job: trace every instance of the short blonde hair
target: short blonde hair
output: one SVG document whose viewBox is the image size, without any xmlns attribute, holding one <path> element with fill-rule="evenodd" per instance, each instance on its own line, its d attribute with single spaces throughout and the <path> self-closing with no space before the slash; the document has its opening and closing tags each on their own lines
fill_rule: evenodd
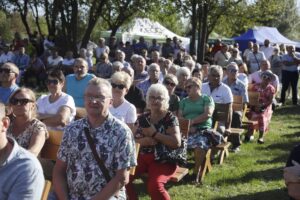
<svg viewBox="0 0 300 200">
<path fill-rule="evenodd" d="M 191 83 L 198 86 L 201 92 L 202 87 L 202 83 L 200 79 L 195 77 L 193 77 L 189 78 L 186 82 L 187 83 Z"/>
<path fill-rule="evenodd" d="M 188 75 L 186 76 L 190 77 L 191 73 L 190 69 L 186 67 L 181 67 L 178 69 L 177 70 L 176 75 L 178 79 L 180 75 L 181 76 L 183 74 Z"/>
<path fill-rule="evenodd" d="M 115 82 L 116 81 L 121 82 L 125 85 L 127 89 L 129 89 L 132 83 L 132 79 L 129 75 L 129 74 L 123 71 L 118 71 L 120 72 L 116 72 L 112 75 L 111 80 L 111 82 Z"/>
<path fill-rule="evenodd" d="M 152 93 L 157 93 L 162 96 L 162 100 L 163 99 L 161 103 L 162 103 L 162 110 L 168 110 L 169 106 L 169 98 L 170 100 L 169 94 L 167 89 L 163 84 L 159 83 L 155 84 L 152 84 L 148 90 L 147 93 L 146 98 L 146 102 L 148 109 L 149 107 L 149 97 L 150 97 Z"/>
</svg>

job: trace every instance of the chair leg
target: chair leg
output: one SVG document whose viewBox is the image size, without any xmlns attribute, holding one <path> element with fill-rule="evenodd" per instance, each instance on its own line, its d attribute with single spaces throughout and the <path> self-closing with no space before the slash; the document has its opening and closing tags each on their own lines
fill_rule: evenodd
<svg viewBox="0 0 300 200">
<path fill-rule="evenodd" d="M 204 179 L 204 175 L 205 177 L 207 170 L 209 173 L 212 169 L 212 166 L 210 160 L 211 149 L 209 149 L 206 153 L 204 162 L 203 163 L 202 169 L 200 173 L 200 177 L 199 178 L 201 183 Z"/>
<path fill-rule="evenodd" d="M 219 164 L 221 165 L 223 162 L 225 154 L 225 150 L 224 149 L 222 150 L 221 151 L 219 159 Z"/>
</svg>

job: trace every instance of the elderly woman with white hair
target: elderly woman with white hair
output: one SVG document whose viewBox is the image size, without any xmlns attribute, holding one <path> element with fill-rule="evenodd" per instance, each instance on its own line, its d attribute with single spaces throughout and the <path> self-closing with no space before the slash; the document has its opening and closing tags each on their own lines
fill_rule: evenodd
<svg viewBox="0 0 300 200">
<path fill-rule="evenodd" d="M 187 98 L 187 93 L 185 89 L 185 85 L 187 80 L 190 76 L 191 72 L 188 67 L 182 67 L 177 70 L 176 75 L 178 80 L 178 84 L 175 89 L 175 91 L 174 93 L 181 99 L 185 98 L 186 96 Z"/>
<path fill-rule="evenodd" d="M 137 199 L 137 195 L 133 187 L 133 180 L 140 175 L 144 173 L 148 173 L 147 186 L 148 193 L 152 199 L 170 200 L 170 197 L 164 186 L 175 172 L 178 164 L 163 160 L 157 161 L 158 157 L 155 149 L 159 146 L 163 145 L 171 149 L 175 149 L 181 147 L 181 137 L 177 117 L 172 114 L 172 112 L 168 111 L 169 103 L 169 99 L 168 90 L 161 84 L 153 84 L 149 89 L 146 97 L 147 107 L 150 112 L 142 114 L 137 120 L 138 124 L 136 132 L 134 133 L 136 142 L 141 144 L 140 152 L 138 158 L 138 165 L 136 169 L 135 175 L 130 177 L 130 181 L 126 186 L 127 193 L 130 200 Z"/>
<path fill-rule="evenodd" d="M 155 63 L 151 63 L 153 64 L 149 65 L 147 70 L 149 77 L 145 80 L 137 84 L 137 87 L 141 89 L 143 91 L 144 95 L 146 95 L 149 88 L 152 84 L 159 83 L 160 81 L 160 75 L 161 73 L 159 65 Z"/>
<path fill-rule="evenodd" d="M 124 67 L 125 66 L 121 63 L 123 62 L 117 61 L 116 61 L 112 63 L 112 69 L 113 73 L 111 74 L 114 74 L 116 72 L 122 71 Z"/>
<path fill-rule="evenodd" d="M 135 106 L 127 101 L 125 97 L 131 85 L 132 81 L 131 77 L 125 72 L 121 71 L 113 74 L 111 78 L 113 102 L 109 110 L 112 115 L 124 122 L 132 129 L 134 124 L 137 119 L 137 114 Z"/>
</svg>

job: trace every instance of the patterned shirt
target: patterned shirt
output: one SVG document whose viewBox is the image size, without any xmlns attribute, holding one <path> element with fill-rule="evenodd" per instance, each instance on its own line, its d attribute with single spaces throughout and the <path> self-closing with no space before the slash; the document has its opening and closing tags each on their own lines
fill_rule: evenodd
<svg viewBox="0 0 300 200">
<path fill-rule="evenodd" d="M 222 82 L 229 86 L 230 90 L 231 89 L 232 94 L 238 96 L 242 96 L 243 100 L 243 103 L 248 103 L 249 101 L 248 95 L 248 91 L 247 91 L 246 87 L 242 81 L 238 79 L 233 83 L 230 85 L 229 85 L 228 78 L 227 78 Z"/>
<path fill-rule="evenodd" d="M 72 123 L 66 127 L 60 148 L 58 154 L 58 158 L 67 164 L 67 169 L 66 171 L 68 188 L 71 200 L 88 200 L 104 188 L 107 183 L 102 172 L 93 156 L 92 152 L 84 132 L 84 127 L 88 127 L 90 131 L 90 134 L 93 139 L 99 156 L 103 161 L 112 178 L 116 175 L 117 170 L 124 169 L 137 165 L 134 139 L 130 129 L 122 122 L 109 114 L 107 118 L 102 125 L 96 128 L 91 128 L 86 117 Z"/>
<path fill-rule="evenodd" d="M 11 123 L 8 130 L 7 135 L 15 139 L 19 145 L 25 149 L 28 149 L 30 144 L 31 138 L 36 134 L 46 134 L 45 136 L 46 140 L 49 136 L 47 129 L 45 124 L 37 119 L 33 119 L 26 128 L 23 132 L 16 137 L 12 134 L 12 127 L 14 126 L 14 122 Z"/>
</svg>

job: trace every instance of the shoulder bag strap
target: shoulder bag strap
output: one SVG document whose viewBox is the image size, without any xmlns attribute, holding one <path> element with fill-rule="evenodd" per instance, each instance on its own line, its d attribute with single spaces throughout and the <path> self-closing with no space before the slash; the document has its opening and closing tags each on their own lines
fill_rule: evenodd
<svg viewBox="0 0 300 200">
<path fill-rule="evenodd" d="M 255 54 L 253 53 L 254 56 L 256 61 L 258 64 L 258 71 L 260 68 L 260 64 Z"/>
<path fill-rule="evenodd" d="M 108 169 L 105 166 L 103 160 L 101 160 L 96 150 L 96 148 L 92 138 L 89 132 L 89 129 L 86 127 L 84 127 L 84 132 L 88 141 L 88 143 L 92 151 L 93 155 L 105 178 L 107 183 L 111 180 L 111 177 L 110 177 Z"/>
</svg>

